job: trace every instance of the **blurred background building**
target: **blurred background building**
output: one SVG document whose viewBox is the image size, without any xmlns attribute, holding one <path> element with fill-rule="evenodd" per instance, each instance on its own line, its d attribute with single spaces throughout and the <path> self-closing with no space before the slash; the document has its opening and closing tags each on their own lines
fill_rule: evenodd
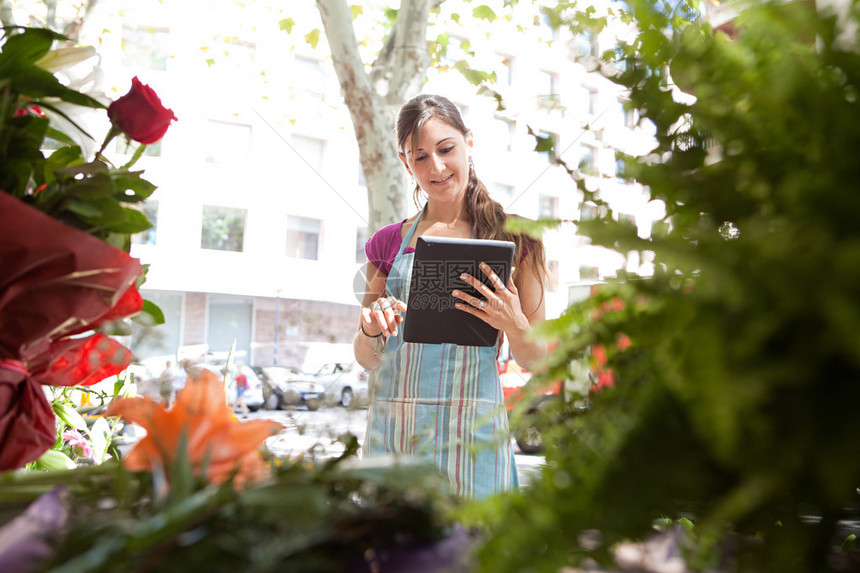
<svg viewBox="0 0 860 573">
<path fill-rule="evenodd" d="M 360 306 L 356 287 L 363 286 L 364 244 L 368 237 L 366 191 L 350 117 L 343 102 L 324 39 L 312 48 L 304 31 L 322 27 L 314 2 L 294 0 L 279 8 L 258 1 L 178 2 L 102 0 L 86 18 L 80 42 L 98 47 L 105 92 L 112 100 L 126 92 L 134 75 L 153 87 L 179 119 L 159 143 L 149 146 L 137 165 L 158 188 L 144 208 L 155 227 L 135 237 L 131 254 L 150 266 L 142 293 L 165 312 L 165 325 L 137 329 L 130 345 L 140 360 L 151 360 L 159 370 L 167 357 L 229 350 L 234 343 L 248 365 L 301 365 L 310 344 L 351 342 Z M 447 0 L 429 34 L 448 34 L 447 55 L 429 72 L 424 92 L 444 94 L 458 104 L 475 138 L 474 158 L 478 174 L 508 211 L 530 218 L 562 219 L 562 224 L 544 235 L 552 281 L 547 293 L 547 317 L 557 317 L 572 300 L 584 297 L 590 285 L 625 268 L 649 275 L 648 253 L 618 253 L 591 246 L 576 233 L 576 222 L 595 216 L 596 206 L 584 202 L 569 174 L 535 149 L 536 135 L 553 137 L 560 158 L 587 175 L 587 184 L 612 206 L 613 216 L 635 224 L 641 237 L 649 237 L 652 221 L 662 216 L 662 206 L 649 202 L 641 186 L 620 181 L 617 151 L 643 155 L 653 147 L 652 135 L 624 105 L 625 95 L 599 72 L 613 72 L 599 58 L 627 33 L 620 21 L 599 35 L 551 29 L 546 17 L 525 3 L 497 10 L 513 17 L 460 23 L 451 14 L 474 7 Z M 495 90 L 503 96 L 506 109 L 498 111 L 496 99 L 480 94 L 452 66 L 465 57 L 472 68 L 496 72 Z M 134 152 L 118 142 L 107 154 L 119 165 Z M 289 18 L 296 26 L 288 33 L 282 23 Z M 371 24 L 358 34 L 374 35 Z"/>
</svg>

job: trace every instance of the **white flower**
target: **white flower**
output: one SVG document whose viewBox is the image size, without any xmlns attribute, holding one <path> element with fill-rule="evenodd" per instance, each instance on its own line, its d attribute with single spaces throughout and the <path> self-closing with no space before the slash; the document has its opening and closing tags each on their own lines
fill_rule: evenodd
<svg viewBox="0 0 860 573">
<path fill-rule="evenodd" d="M 100 58 L 94 47 L 62 47 L 50 51 L 37 62 L 38 66 L 54 74 L 61 83 L 68 88 L 87 95 L 107 106 L 111 101 L 101 88 L 104 74 L 100 66 Z M 45 98 L 45 102 L 61 113 L 48 109 L 43 110 L 53 126 L 67 135 L 81 148 L 83 157 L 89 159 L 94 155 L 98 142 L 94 133 L 102 133 L 107 125 L 107 116 L 103 111 L 68 103 L 56 98 Z"/>
</svg>

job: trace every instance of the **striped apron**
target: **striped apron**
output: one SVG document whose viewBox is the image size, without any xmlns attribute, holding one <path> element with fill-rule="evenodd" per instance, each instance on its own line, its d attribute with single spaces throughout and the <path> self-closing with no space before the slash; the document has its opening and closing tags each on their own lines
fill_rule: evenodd
<svg viewBox="0 0 860 573">
<path fill-rule="evenodd" d="M 363 447 L 365 456 L 387 454 L 420 456 L 434 462 L 449 479 L 453 490 L 464 498 L 479 498 L 518 487 L 516 464 L 510 438 L 507 415 L 496 364 L 498 341 L 495 347 L 460 346 L 453 344 L 431 344 L 407 343 L 402 340 L 403 323 L 386 342 L 381 365 L 371 373 L 371 392 L 366 435 Z M 407 303 L 414 253 L 403 253 L 415 231 L 420 215 L 403 240 L 386 282 L 386 293 Z"/>
</svg>

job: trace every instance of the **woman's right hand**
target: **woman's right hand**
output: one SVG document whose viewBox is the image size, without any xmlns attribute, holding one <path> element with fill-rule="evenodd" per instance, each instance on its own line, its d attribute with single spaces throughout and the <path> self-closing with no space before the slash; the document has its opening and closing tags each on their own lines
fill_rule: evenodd
<svg viewBox="0 0 860 573">
<path fill-rule="evenodd" d="M 381 332 L 385 336 L 397 335 L 397 326 L 403 321 L 404 317 L 400 312 L 404 312 L 408 309 L 405 303 L 392 296 L 390 297 L 380 297 L 368 307 L 362 307 L 361 311 L 362 327 L 366 335 L 373 336 Z"/>
</svg>

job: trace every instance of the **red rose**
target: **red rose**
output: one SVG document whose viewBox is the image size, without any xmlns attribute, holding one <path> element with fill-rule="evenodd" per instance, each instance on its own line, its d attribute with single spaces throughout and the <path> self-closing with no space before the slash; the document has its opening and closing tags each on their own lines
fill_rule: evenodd
<svg viewBox="0 0 860 573">
<path fill-rule="evenodd" d="M 108 115 L 112 123 L 118 127 L 130 138 L 140 143 L 145 144 L 155 143 L 163 137 L 172 121 L 177 120 L 172 110 L 165 108 L 152 88 L 140 82 L 137 76 L 132 79 L 132 86 L 128 93 L 112 103 L 108 109 Z"/>
</svg>

